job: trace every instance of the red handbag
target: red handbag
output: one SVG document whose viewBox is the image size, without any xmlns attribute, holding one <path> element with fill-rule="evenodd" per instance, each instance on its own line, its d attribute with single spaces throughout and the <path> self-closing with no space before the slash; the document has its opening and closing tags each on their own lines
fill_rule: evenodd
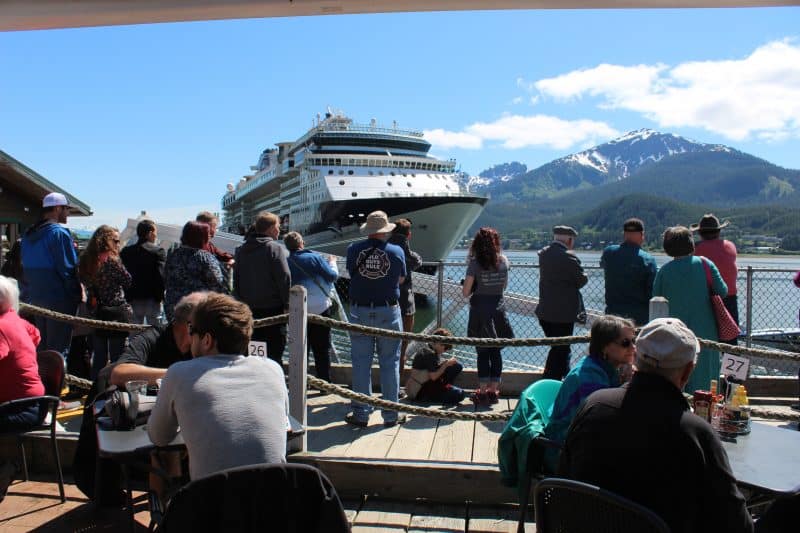
<svg viewBox="0 0 800 533">
<path fill-rule="evenodd" d="M 712 309 L 715 317 L 718 333 L 718 337 L 720 341 L 730 341 L 735 339 L 740 335 L 741 331 L 738 325 L 727 309 L 721 297 L 713 292 L 711 275 L 711 271 L 706 258 L 700 257 L 705 271 L 706 277 Z"/>
</svg>

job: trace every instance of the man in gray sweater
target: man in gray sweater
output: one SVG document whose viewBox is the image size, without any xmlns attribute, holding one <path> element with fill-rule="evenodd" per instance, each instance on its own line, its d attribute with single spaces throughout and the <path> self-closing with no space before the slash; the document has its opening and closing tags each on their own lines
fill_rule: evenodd
<svg viewBox="0 0 800 533">
<path fill-rule="evenodd" d="M 228 468 L 256 464 L 285 462 L 288 421 L 288 396 L 281 367 L 268 358 L 245 356 L 253 327 L 252 314 L 246 305 L 226 295 L 209 293 L 206 300 L 197 305 L 190 324 L 192 360 L 175 363 L 168 369 L 148 423 L 148 433 L 153 443 L 160 446 L 168 445 L 181 432 L 188 451 L 191 479 L 197 479 Z"/>
<path fill-rule="evenodd" d="M 287 260 L 288 252 L 284 246 L 276 240 L 280 232 L 280 224 L 277 215 L 267 212 L 261 212 L 254 222 L 255 231 L 235 252 L 235 266 L 233 280 L 233 292 L 235 297 L 248 305 L 256 319 L 274 316 L 288 312 L 289 290 L 291 283 L 291 275 Z M 281 365 L 286 342 L 286 323 L 257 328 L 253 335 L 253 340 L 267 342 L 267 355 Z"/>
</svg>

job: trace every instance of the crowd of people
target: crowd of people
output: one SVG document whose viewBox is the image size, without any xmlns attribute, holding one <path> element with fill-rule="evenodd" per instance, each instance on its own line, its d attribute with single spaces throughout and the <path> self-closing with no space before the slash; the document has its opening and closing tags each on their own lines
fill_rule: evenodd
<svg viewBox="0 0 800 533">
<path fill-rule="evenodd" d="M 42 219 L 25 233 L 21 246 L 24 301 L 73 316 L 83 301 L 96 319 L 153 326 L 133 336 L 112 329 L 94 329 L 91 374 L 98 390 L 140 379 L 161 388 L 147 428 L 154 444 L 168 444 L 181 428 L 189 455 L 191 479 L 237 465 L 285 461 L 288 401 L 281 359 L 287 343 L 286 324 L 253 329 L 253 320 L 287 313 L 291 284 L 305 286 L 309 313 L 332 317 L 338 273 L 336 259 L 307 249 L 302 235 L 293 231 L 281 236 L 281 219 L 268 211 L 258 215 L 244 241 L 231 256 L 210 243 L 219 221 L 206 211 L 184 225 L 179 246 L 167 253 L 157 245 L 156 223 L 144 219 L 137 226 L 137 242 L 123 248 L 117 228 L 98 226 L 80 258 L 64 226 L 69 208 L 65 196 L 54 192 L 44 198 Z M 570 370 L 570 345 L 550 347 L 542 377 L 563 381 L 541 433 L 564 448 L 545 457 L 547 468 L 572 478 L 592 482 L 642 502 L 663 516 L 675 532 L 694 530 L 697 524 L 726 524 L 726 530 L 746 531 L 753 528 L 717 435 L 697 417 L 690 416 L 681 391 L 707 387 L 719 374 L 719 353 L 700 349 L 698 337 L 717 341 L 717 330 L 708 294 L 718 294 L 736 319 L 736 246 L 718 237 L 725 226 L 714 215 L 705 215 L 697 225 L 669 227 L 663 235 L 663 249 L 672 259 L 659 270 L 652 256 L 643 250 L 645 224 L 635 217 L 623 223 L 623 243 L 605 248 L 601 261 L 606 283 L 606 315 L 593 321 L 588 353 Z M 385 211 L 370 212 L 360 230 L 367 237 L 347 249 L 350 323 L 402 332 L 413 328 L 415 308 L 411 273 L 423 260 L 411 250 L 411 222 L 405 218 L 391 222 Z M 458 405 L 467 394 L 454 383 L 464 367 L 447 353 L 453 346 L 433 341 L 415 354 L 407 380 L 403 373 L 407 346 L 399 339 L 355 331 L 351 333 L 352 390 L 372 395 L 372 360 L 377 356 L 382 397 L 396 403 L 400 398 L 402 381 L 410 400 Z M 38 315 L 33 325 L 17 315 L 19 292 L 14 281 L 0 276 L 0 402 L 44 393 L 36 368 L 36 349 L 52 349 L 68 356 L 72 325 Z M 539 252 L 540 275 L 537 317 L 546 337 L 569 336 L 587 318 L 581 291 L 588 279 L 574 250 L 578 231 L 568 226 L 554 226 L 552 242 Z M 501 248 L 498 231 L 485 226 L 477 231 L 470 247 L 462 293 L 469 301 L 468 336 L 485 338 L 514 337 L 504 301 L 511 265 Z M 638 468 L 619 470 L 611 457 L 619 452 L 666 475 L 685 471 L 687 484 L 708 489 L 688 492 L 695 501 L 676 514 L 673 502 L 657 490 L 644 497 L 648 477 Z M 503 363 L 501 347 L 477 347 L 477 384 L 471 400 L 481 406 L 499 402 Z M 317 376 L 330 381 L 330 328 L 310 323 L 307 336 Z M 0 430 L 39 423 L 44 415 L 34 408 L 0 411 Z M 372 406 L 354 400 L 344 422 L 367 428 Z M 670 317 L 648 322 L 648 304 L 652 295 L 668 298 Z M 385 428 L 406 422 L 406 415 L 387 408 L 380 411 Z M 265 357 L 249 357 L 251 342 L 263 344 Z M 704 516 L 697 502 L 712 504 L 720 512 Z M 454 335 L 442 327 L 432 333 L 445 338 Z M 700 233 L 701 243 L 693 244 L 692 232 Z M 666 459 L 653 466 L 652 453 Z"/>
</svg>

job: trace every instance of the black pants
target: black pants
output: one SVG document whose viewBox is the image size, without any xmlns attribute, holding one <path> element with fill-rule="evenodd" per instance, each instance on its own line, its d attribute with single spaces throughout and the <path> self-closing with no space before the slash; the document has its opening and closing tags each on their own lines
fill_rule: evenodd
<svg viewBox="0 0 800 533">
<path fill-rule="evenodd" d="M 308 343 L 313 354 L 315 366 L 315 377 L 330 382 L 330 358 L 331 340 L 330 327 L 309 322 L 307 325 L 307 335 Z M 327 318 L 331 316 L 330 309 L 327 309 L 319 315 Z"/>
<path fill-rule="evenodd" d="M 550 379 L 561 380 L 565 377 L 569 370 L 569 365 L 571 350 L 569 345 L 551 346 L 547 359 L 543 375 L 543 379 Z M 554 323 L 539 319 L 540 325 L 547 337 L 557 337 L 572 336 L 574 329 L 574 323 Z"/>
<path fill-rule="evenodd" d="M 251 340 L 267 343 L 267 354 L 269 358 L 275 361 L 282 366 L 283 353 L 286 347 L 287 331 L 287 325 L 284 323 L 264 327 L 254 328 Z M 252 312 L 254 320 L 280 315 L 284 313 L 284 309 L 280 307 L 268 309 L 252 309 Z"/>
</svg>

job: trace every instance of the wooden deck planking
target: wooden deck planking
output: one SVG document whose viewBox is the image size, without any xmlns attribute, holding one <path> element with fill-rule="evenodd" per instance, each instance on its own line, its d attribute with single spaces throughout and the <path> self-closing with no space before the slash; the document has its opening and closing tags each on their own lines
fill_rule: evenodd
<svg viewBox="0 0 800 533">
<path fill-rule="evenodd" d="M 415 504 L 411 503 L 402 503 L 378 501 L 368 499 L 364 504 L 356 516 L 350 533 L 370 533 L 380 531 L 399 531 L 406 532 L 411 522 L 411 517 Z"/>
<path fill-rule="evenodd" d="M 423 459 L 429 456 L 436 434 L 438 424 L 438 420 L 432 418 L 420 416 L 411 416 L 405 424 L 401 426 L 385 458 L 394 459 Z"/>
<path fill-rule="evenodd" d="M 516 532 L 518 518 L 519 518 L 518 512 L 514 509 L 483 506 L 472 506 L 469 511 L 468 533 L 495 533 L 499 532 L 508 533 L 512 533 Z M 525 531 L 528 533 L 535 533 L 536 528 L 529 516 L 525 524 Z"/>
<path fill-rule="evenodd" d="M 307 431 L 308 441 L 308 451 L 333 455 L 346 455 L 349 448 L 359 434 L 359 429 L 344 422 L 344 417 L 349 411 L 350 403 L 335 395 L 318 395 L 314 397 L 309 396 L 307 405 L 308 417 Z"/>
<path fill-rule="evenodd" d="M 347 450 L 347 455 L 351 457 L 380 458 L 385 458 L 396 436 L 402 425 L 398 425 L 388 428 L 384 427 L 380 411 L 375 411 L 370 415 L 368 428 L 357 428 L 353 436 L 354 440 Z"/>
<path fill-rule="evenodd" d="M 440 419 L 428 459 L 433 460 L 467 462 L 471 461 L 475 424 L 473 420 L 464 421 L 460 420 Z M 473 407 L 463 404 L 457 408 L 461 411 L 471 411 Z"/>
<path fill-rule="evenodd" d="M 466 506 L 444 505 L 424 505 L 418 504 L 414 509 L 409 528 L 407 533 L 422 533 L 459 531 L 461 532 L 466 531 Z"/>
<path fill-rule="evenodd" d="M 505 421 L 475 421 L 475 432 L 471 460 L 474 463 L 487 463 L 496 466 L 498 461 L 497 451 L 498 445 L 498 440 L 505 425 Z M 501 398 L 499 402 L 491 407 L 492 412 L 500 413 L 509 412 L 509 400 L 505 398 Z"/>
</svg>

